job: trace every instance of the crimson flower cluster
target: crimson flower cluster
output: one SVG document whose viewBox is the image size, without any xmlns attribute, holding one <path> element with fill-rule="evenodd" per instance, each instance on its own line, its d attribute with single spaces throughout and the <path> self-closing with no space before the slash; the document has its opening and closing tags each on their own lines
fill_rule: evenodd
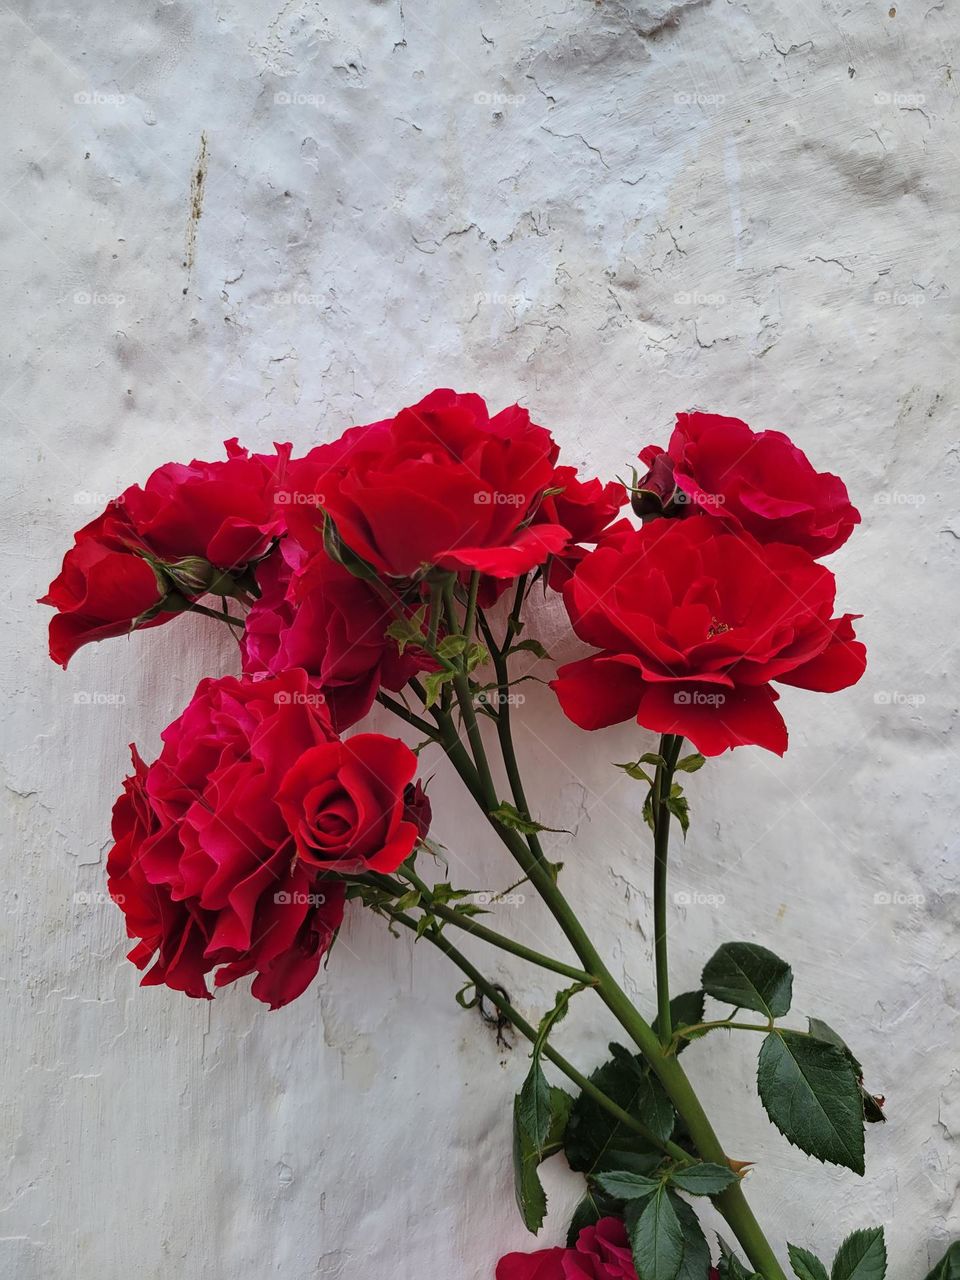
<svg viewBox="0 0 960 1280">
<path fill-rule="evenodd" d="M 573 1248 L 555 1247 L 528 1254 L 512 1253 L 504 1256 L 497 1265 L 496 1280 L 638 1280 L 624 1223 L 620 1218 L 606 1217 L 581 1230 Z M 719 1280 L 719 1272 L 710 1268 L 708 1280 Z"/>
</svg>

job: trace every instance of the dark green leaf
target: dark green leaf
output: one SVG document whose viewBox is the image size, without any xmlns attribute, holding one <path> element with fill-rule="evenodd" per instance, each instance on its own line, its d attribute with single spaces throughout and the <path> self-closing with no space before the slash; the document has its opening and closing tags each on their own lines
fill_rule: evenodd
<svg viewBox="0 0 960 1280">
<path fill-rule="evenodd" d="M 796 1276 L 801 1280 L 829 1280 L 828 1274 L 824 1265 L 820 1260 L 807 1250 L 788 1244 L 788 1253 L 792 1267 Z"/>
<path fill-rule="evenodd" d="M 760 1052 L 758 1076 L 759 1094 L 768 1116 L 788 1141 L 819 1160 L 845 1166 L 862 1175 L 864 1171 L 863 1107 L 855 1071 L 846 1053 L 834 1045 L 803 1036 L 774 1032 L 765 1038 Z"/>
<path fill-rule="evenodd" d="M 671 1201 L 680 1223 L 683 1236 L 683 1256 L 676 1280 L 704 1280 L 710 1268 L 710 1250 L 696 1214 L 691 1206 L 670 1192 Z"/>
<path fill-rule="evenodd" d="M 419 889 L 413 888 L 396 900 L 393 905 L 396 910 L 405 911 L 417 906 L 420 901 L 421 894 Z"/>
<path fill-rule="evenodd" d="M 722 1280 L 763 1280 L 755 1273 L 747 1270 L 723 1239 L 718 1237 L 721 1253 L 721 1257 L 718 1266 L 718 1273 Z"/>
<path fill-rule="evenodd" d="M 645 753 L 640 758 L 640 763 L 646 763 L 658 767 L 665 767 L 667 762 L 662 755 L 655 753 Z"/>
<path fill-rule="evenodd" d="M 887 1261 L 883 1227 L 855 1232 L 843 1242 L 834 1260 L 831 1273 L 831 1280 L 884 1280 Z"/>
<path fill-rule="evenodd" d="M 605 1193 L 614 1199 L 626 1202 L 647 1197 L 657 1191 L 662 1184 L 662 1180 L 637 1173 L 624 1170 L 619 1170 L 609 1173 L 595 1175 L 594 1180 Z"/>
<path fill-rule="evenodd" d="M 575 1208 L 568 1230 L 566 1244 L 569 1249 L 575 1245 L 581 1230 L 595 1224 L 599 1219 L 619 1213 L 619 1204 L 593 1189 L 588 1190 Z"/>
<path fill-rule="evenodd" d="M 836 1045 L 845 1051 L 853 1064 L 859 1081 L 864 1109 L 864 1118 L 869 1123 L 883 1123 L 886 1119 L 882 1109 L 884 1099 L 870 1094 L 863 1084 L 863 1070 L 862 1065 L 836 1031 L 821 1019 L 808 1018 L 808 1027 L 811 1034 L 818 1039 Z"/>
<path fill-rule="evenodd" d="M 960 1240 L 951 1245 L 944 1256 L 927 1276 L 925 1280 L 960 1280 Z"/>
<path fill-rule="evenodd" d="M 704 1162 L 676 1170 L 673 1174 L 671 1181 L 674 1186 L 693 1195 L 704 1196 L 716 1195 L 740 1180 L 730 1168 L 708 1162 Z"/>
<path fill-rule="evenodd" d="M 696 1026 L 704 1020 L 704 1011 L 705 999 L 703 990 L 682 993 L 671 1000 L 670 1005 L 672 1027 L 675 1032 L 683 1027 Z M 679 1042 L 677 1052 L 681 1053 L 690 1041 L 685 1039 Z M 652 1024 L 654 1032 L 659 1036 L 659 1017 Z M 690 1039 L 697 1038 L 707 1032 L 697 1032 Z"/>
<path fill-rule="evenodd" d="M 683 1231 L 672 1201 L 663 1186 L 653 1196 L 644 1201 L 629 1204 L 624 1215 L 635 1265 L 640 1280 L 676 1280 L 683 1260 L 684 1244 Z"/>
<path fill-rule="evenodd" d="M 550 1131 L 551 1119 L 551 1101 L 550 1086 L 537 1059 L 535 1059 L 520 1091 L 518 1117 L 528 1139 L 530 1147 L 540 1160 Z"/>
<path fill-rule="evenodd" d="M 685 838 L 690 825 L 688 801 L 682 793 L 678 795 L 672 794 L 666 798 L 664 802 L 668 811 L 678 820 Z"/>
<path fill-rule="evenodd" d="M 521 1122 L 520 1113 L 520 1095 L 514 1099 L 513 1148 L 513 1163 L 516 1201 L 524 1224 L 535 1235 L 542 1225 L 546 1212 L 546 1196 L 539 1178 L 538 1169 L 539 1159 Z"/>
<path fill-rule="evenodd" d="M 698 753 L 694 753 L 685 757 L 677 762 L 675 767 L 677 771 L 692 773 L 697 771 L 705 765 L 706 761 L 705 757 Z"/>
<path fill-rule="evenodd" d="M 792 972 L 789 965 L 767 949 L 749 942 L 735 942 L 722 945 L 706 965 L 702 977 L 702 984 L 705 991 L 716 999 L 736 1006 L 760 1011 L 771 1018 L 780 1017 L 789 1011 L 792 995 Z"/>
<path fill-rule="evenodd" d="M 652 1144 L 615 1119 L 586 1093 L 582 1093 L 575 1099 L 566 1133 L 565 1148 L 568 1161 L 573 1169 L 590 1173 L 600 1168 L 602 1161 L 605 1170 L 637 1167 L 623 1163 L 622 1153 L 640 1153 L 646 1156 L 655 1155 L 654 1168 L 662 1156 Z M 610 1045 L 612 1054 L 617 1049 L 617 1054 L 593 1072 L 589 1078 L 593 1084 L 630 1114 L 666 1139 L 672 1133 L 675 1117 L 672 1107 L 658 1082 L 644 1072 L 638 1060 L 619 1046 Z M 619 1159 L 612 1166 L 605 1158 L 615 1151 Z"/>
</svg>

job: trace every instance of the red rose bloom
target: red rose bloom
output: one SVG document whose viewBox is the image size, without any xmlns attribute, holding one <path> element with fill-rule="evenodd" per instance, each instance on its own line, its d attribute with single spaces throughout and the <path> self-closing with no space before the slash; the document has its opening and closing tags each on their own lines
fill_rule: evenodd
<svg viewBox="0 0 960 1280">
<path fill-rule="evenodd" d="M 563 594 L 576 634 L 602 652 L 560 668 L 552 685 L 567 716 L 582 728 L 595 729 L 632 718 L 653 731 L 686 735 L 705 756 L 752 742 L 782 755 L 787 745 L 787 729 L 776 707 L 772 681 L 830 693 L 856 683 L 865 669 L 865 647 L 855 640 L 851 614 L 832 617 L 836 584 L 831 572 L 797 548 L 778 544 L 763 547 L 748 535 L 725 532 L 707 515 L 680 521 L 656 521 L 639 530 L 610 539 L 582 561 Z"/>
<path fill-rule="evenodd" d="M 396 641 L 385 633 L 394 615 L 368 583 L 361 581 L 321 551 L 305 562 L 306 552 L 288 535 L 255 571 L 262 596 L 248 613 L 241 644 L 245 674 L 279 673 L 292 667 L 302 667 L 326 701 L 335 729 L 341 733 L 368 713 L 380 687 L 399 692 L 416 673 L 436 665 L 426 655 L 410 646 L 400 655 Z"/>
<path fill-rule="evenodd" d="M 99 516 L 75 535 L 75 545 L 66 553 L 61 572 L 40 601 L 58 610 L 50 625 L 50 655 L 63 668 L 82 645 L 162 623 L 185 608 L 185 602 L 205 595 L 218 570 L 239 572 L 262 555 L 285 526 L 275 504 L 275 494 L 289 454 L 289 446 L 277 446 L 277 456 L 249 455 L 233 440 L 226 442 L 227 461 L 167 464 L 154 472 L 143 487 L 132 485 Z"/>
<path fill-rule="evenodd" d="M 656 446 L 647 447 L 639 457 L 651 469 L 639 483 L 640 514 L 682 515 L 701 511 L 747 531 L 763 543 L 782 542 L 801 547 L 818 559 L 843 545 L 861 516 L 851 504 L 843 481 L 830 473 L 817 473 L 803 452 L 778 431 L 755 432 L 739 419 L 695 412 L 677 414 L 677 424 L 666 452 Z"/>
<path fill-rule="evenodd" d="M 313 978 L 343 916 L 343 883 L 325 878 L 297 855 L 296 845 L 276 799 L 290 770 L 320 748 L 338 748 L 328 717 L 303 671 L 293 670 L 281 676 L 258 681 L 229 678 L 202 680 L 187 710 L 163 732 L 164 748 L 149 768 L 138 761 L 114 812 L 114 845 L 108 860 L 109 889 L 126 916 L 129 936 L 141 939 L 129 956 L 145 973 L 144 985 L 163 983 L 195 997 L 210 997 L 205 976 L 215 970 L 217 987 L 255 971 L 252 993 L 275 1009 L 298 996 Z M 365 764 L 391 760 L 399 807 L 416 758 L 402 743 L 370 734 L 374 744 L 354 749 L 353 756 Z M 330 826 L 341 832 L 345 863 L 354 847 L 343 825 L 338 792 L 329 786 Z M 356 858 L 375 857 L 374 831 L 357 826 Z M 394 854 L 406 837 L 412 849 L 417 830 L 400 831 L 398 822 L 390 832 Z M 324 826 L 324 801 L 314 790 L 313 821 Z M 383 804 L 389 783 L 381 780 L 376 794 Z M 330 776 L 318 771 L 312 780 L 321 788 Z"/>
<path fill-rule="evenodd" d="M 320 549 L 322 534 L 321 507 L 333 520 L 342 542 L 382 574 L 409 578 L 429 565 L 511 578 L 538 566 L 570 540 L 566 529 L 554 523 L 529 524 L 553 475 L 558 449 L 547 431 L 531 422 L 527 411 L 513 405 L 491 418 L 482 397 L 439 389 L 392 419 L 351 429 L 331 445 L 320 446 L 291 468 L 289 488 L 283 499 L 289 527 L 309 550 Z"/>
<path fill-rule="evenodd" d="M 39 603 L 53 606 L 59 612 L 50 620 L 49 649 L 51 658 L 65 669 L 72 655 L 86 643 L 127 634 L 136 627 L 155 626 L 167 620 L 175 610 L 163 612 L 161 607 L 169 589 L 147 561 L 129 549 L 137 536 L 126 517 L 122 504 L 115 501 L 101 515 L 77 532 L 74 545 L 66 554 L 61 571 Z"/>
<path fill-rule="evenodd" d="M 405 806 L 405 791 L 416 770 L 416 758 L 403 742 L 377 734 L 358 734 L 344 741 L 333 741 L 308 749 L 289 770 L 276 797 L 295 843 L 300 864 L 317 869 L 353 873 L 366 870 L 392 872 L 408 857 L 420 836 L 419 826 Z"/>
<path fill-rule="evenodd" d="M 624 1222 L 616 1217 L 607 1217 L 581 1230 L 574 1248 L 551 1248 L 530 1254 L 511 1253 L 501 1259 L 496 1270 L 496 1280 L 637 1280 Z M 718 1273 L 711 1269 L 709 1280 L 718 1280 Z"/>
<path fill-rule="evenodd" d="M 143 487 L 133 486 L 124 493 L 123 505 L 143 544 L 158 558 L 169 561 L 196 556 L 223 570 L 236 570 L 264 555 L 273 539 L 285 530 L 285 523 L 276 505 L 276 495 L 284 477 L 291 450 L 290 445 L 277 445 L 275 455 L 251 455 L 233 438 L 225 443 L 228 459 L 211 462 L 194 461 L 187 465 L 168 463 L 154 471 Z"/>
<path fill-rule="evenodd" d="M 588 553 L 583 544 L 597 544 L 609 531 L 608 527 L 626 503 L 626 489 L 618 481 L 605 484 L 596 478 L 585 481 L 578 480 L 576 468 L 569 466 L 557 466 L 549 487 L 562 489 L 560 493 L 548 495 L 542 503 L 534 520 L 535 525 L 542 520 L 560 525 L 568 531 L 569 543 L 550 563 L 549 584 L 554 590 L 561 591 L 579 561 Z M 623 528 L 630 528 L 629 522 L 623 521 Z"/>
</svg>

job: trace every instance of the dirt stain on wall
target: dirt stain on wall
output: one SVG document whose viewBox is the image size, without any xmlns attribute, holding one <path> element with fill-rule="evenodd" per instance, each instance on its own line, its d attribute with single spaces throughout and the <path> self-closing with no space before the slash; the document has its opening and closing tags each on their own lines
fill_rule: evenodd
<svg viewBox="0 0 960 1280">
<path fill-rule="evenodd" d="M 183 264 L 187 272 L 188 282 L 183 289 L 183 294 L 187 293 L 191 273 L 194 265 L 196 252 L 197 231 L 202 212 L 207 173 L 208 151 L 206 135 L 202 131 L 199 150 L 191 175 L 189 211 L 186 238 L 186 250 Z"/>
</svg>

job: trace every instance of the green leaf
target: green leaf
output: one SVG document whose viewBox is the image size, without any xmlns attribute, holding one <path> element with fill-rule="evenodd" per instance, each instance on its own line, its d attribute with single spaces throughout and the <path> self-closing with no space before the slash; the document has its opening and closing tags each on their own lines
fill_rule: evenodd
<svg viewBox="0 0 960 1280">
<path fill-rule="evenodd" d="M 707 1162 L 703 1162 L 674 1171 L 671 1180 L 673 1185 L 693 1195 L 702 1196 L 714 1196 L 740 1180 L 730 1168 Z"/>
<path fill-rule="evenodd" d="M 595 1175 L 594 1180 L 601 1189 L 614 1199 L 626 1202 L 647 1197 L 657 1191 L 662 1184 L 662 1180 L 626 1170 L 619 1170 L 609 1173 Z"/>
<path fill-rule="evenodd" d="M 641 768 L 639 763 L 634 763 L 630 762 L 620 763 L 614 762 L 616 767 L 625 771 L 632 779 L 645 782 L 652 787 L 653 780 L 648 773 Z"/>
<path fill-rule="evenodd" d="M 562 830 L 545 826 L 521 814 L 515 806 L 507 802 L 502 802 L 498 807 L 490 812 L 489 816 L 505 827 L 523 834 L 531 834 L 542 831 L 558 832 Z"/>
<path fill-rule="evenodd" d="M 538 1061 L 532 1068 L 520 1092 L 514 1099 L 513 1124 L 513 1159 L 516 1201 L 524 1224 L 534 1235 L 541 1228 L 546 1211 L 546 1196 L 539 1178 L 538 1165 L 550 1154 L 561 1149 L 564 1131 L 572 1102 L 571 1097 L 562 1090 L 549 1087 Z"/>
<path fill-rule="evenodd" d="M 823 1263 L 816 1257 L 808 1251 L 788 1243 L 788 1253 L 792 1267 L 796 1276 L 801 1280 L 829 1280 L 828 1273 Z"/>
<path fill-rule="evenodd" d="M 706 764 L 706 759 L 702 754 L 694 753 L 683 758 L 678 761 L 675 767 L 676 770 L 688 773 L 693 773 L 697 771 Z"/>
<path fill-rule="evenodd" d="M 755 944 L 746 942 L 735 942 L 722 945 L 704 967 L 702 978 L 703 988 L 708 994 L 721 1001 L 740 1007 L 760 1011 L 770 1018 L 781 1017 L 789 1011 L 792 997 L 792 971 L 789 965 L 767 949 Z"/>
<path fill-rule="evenodd" d="M 670 1192 L 672 1203 L 683 1231 L 683 1259 L 675 1280 L 703 1280 L 710 1270 L 710 1250 L 696 1214 L 691 1206 Z"/>
<path fill-rule="evenodd" d="M 461 655 L 467 647 L 468 641 L 466 636 L 454 634 L 445 636 L 437 645 L 437 654 L 446 659 L 452 659 Z"/>
<path fill-rule="evenodd" d="M 575 1100 L 567 1128 L 564 1146 L 570 1167 L 589 1174 L 598 1170 L 602 1164 L 605 1171 L 629 1168 L 647 1173 L 662 1160 L 661 1152 L 645 1139 L 620 1123 L 586 1093 L 580 1093 Z M 639 1061 L 619 1046 L 611 1045 L 610 1049 L 615 1055 L 591 1074 L 590 1081 L 611 1099 L 664 1140 L 670 1137 L 675 1123 L 675 1113 L 659 1082 L 644 1071 Z M 653 1161 L 646 1167 L 625 1163 L 625 1153 L 636 1153 Z M 611 1163 L 614 1152 L 617 1158 Z"/>
<path fill-rule="evenodd" d="M 665 798 L 664 803 L 669 813 L 677 819 L 681 827 L 685 839 L 690 824 L 689 813 L 689 804 L 681 789 L 676 785 L 671 788 L 671 794 Z"/>
<path fill-rule="evenodd" d="M 640 1280 L 675 1280 L 682 1264 L 684 1249 L 683 1231 L 672 1201 L 662 1184 L 657 1192 L 644 1202 L 633 1202 L 626 1207 L 625 1220 L 637 1273 Z"/>
<path fill-rule="evenodd" d="M 539 1178 L 538 1169 L 539 1160 L 521 1121 L 520 1108 L 520 1094 L 514 1100 L 513 1147 L 513 1163 L 516 1201 L 522 1220 L 529 1231 L 536 1234 L 542 1225 L 546 1212 L 546 1196 Z"/>
<path fill-rule="evenodd" d="M 540 641 L 531 638 L 520 641 L 512 645 L 507 651 L 504 657 L 508 657 L 517 652 L 529 652 L 533 653 L 540 659 L 551 660 L 550 655 Z"/>
<path fill-rule="evenodd" d="M 419 889 L 413 888 L 404 894 L 393 903 L 394 908 L 401 911 L 406 911 L 417 906 L 420 901 L 421 894 Z"/>
<path fill-rule="evenodd" d="M 575 1208 L 567 1233 L 566 1244 L 568 1248 L 573 1248 L 582 1229 L 593 1225 L 603 1217 L 619 1214 L 619 1204 L 612 1200 L 589 1188 Z"/>
<path fill-rule="evenodd" d="M 944 1256 L 929 1273 L 925 1280 L 960 1280 L 960 1240 L 951 1245 Z"/>
<path fill-rule="evenodd" d="M 426 695 L 425 706 L 428 710 L 439 702 L 442 688 L 446 684 L 452 681 L 455 677 L 455 673 L 447 670 L 439 670 L 425 675 L 423 679 L 424 689 Z"/>
<path fill-rule="evenodd" d="M 831 1272 L 831 1280 L 885 1280 L 887 1260 L 883 1227 L 855 1232 L 843 1242 L 834 1260 Z"/>
<path fill-rule="evenodd" d="M 718 1237 L 721 1253 L 721 1257 L 718 1266 L 718 1273 L 722 1280 L 763 1280 L 758 1274 L 747 1270 L 723 1239 Z"/>
<path fill-rule="evenodd" d="M 674 1033 L 685 1027 L 695 1026 L 704 1021 L 705 1007 L 704 991 L 699 990 L 682 993 L 670 1000 L 671 1024 Z M 677 1053 L 682 1052 L 692 1040 L 706 1034 L 706 1031 L 698 1031 L 688 1038 L 678 1041 Z M 659 1037 L 659 1016 L 653 1020 L 652 1028 Z"/>
<path fill-rule="evenodd" d="M 819 1160 L 844 1166 L 862 1175 L 864 1171 L 863 1107 L 855 1071 L 847 1055 L 835 1045 L 788 1033 L 773 1032 L 766 1037 L 760 1051 L 758 1075 L 759 1094 L 768 1116 L 788 1141 Z"/>
<path fill-rule="evenodd" d="M 861 1064 L 837 1032 L 824 1021 L 814 1018 L 808 1018 L 808 1029 L 815 1038 L 836 1045 L 845 1051 L 854 1067 L 859 1081 L 864 1110 L 864 1117 L 867 1123 L 884 1123 L 886 1119 L 882 1109 L 884 1099 L 871 1095 L 863 1083 L 863 1069 Z"/>
</svg>

